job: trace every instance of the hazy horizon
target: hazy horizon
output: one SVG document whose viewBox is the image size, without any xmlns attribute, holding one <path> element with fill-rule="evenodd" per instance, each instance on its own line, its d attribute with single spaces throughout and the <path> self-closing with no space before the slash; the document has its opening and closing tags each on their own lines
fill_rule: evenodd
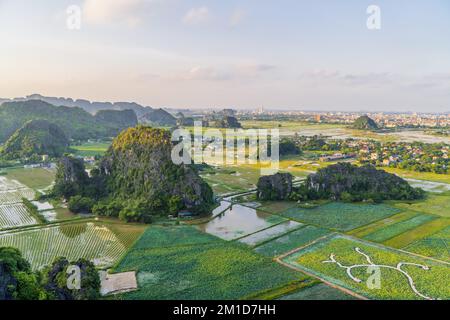
<svg viewBox="0 0 450 320">
<path fill-rule="evenodd" d="M 95 101 L 134 101 L 145 106 L 185 109 L 252 109 L 263 107 L 267 110 L 383 112 L 450 112 L 450 2 L 443 0 L 422 1 L 352 0 L 341 2 L 326 0 L 319 2 L 286 0 L 261 2 L 256 0 L 243 1 L 151 0 L 43 0 L 38 3 L 21 0 L 0 0 L 0 29 L 2 56 L 0 60 L 0 98 L 14 98 L 36 93 L 46 96 L 65 97 Z M 381 10 L 381 30 L 368 30 L 366 23 L 369 16 L 366 11 L 369 5 L 377 5 Z M 80 29 L 71 30 L 67 25 L 67 8 L 76 4 L 81 10 Z"/>
</svg>

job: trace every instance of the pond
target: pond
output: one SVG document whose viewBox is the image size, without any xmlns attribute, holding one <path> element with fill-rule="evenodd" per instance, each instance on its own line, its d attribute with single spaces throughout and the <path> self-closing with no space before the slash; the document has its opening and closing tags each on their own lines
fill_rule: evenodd
<svg viewBox="0 0 450 320">
<path fill-rule="evenodd" d="M 283 218 L 264 213 L 253 208 L 246 207 L 241 205 L 233 205 L 233 206 L 209 222 L 199 225 L 198 228 L 202 231 L 216 236 L 226 240 L 234 240 L 270 227 L 281 222 L 287 220 Z"/>
</svg>

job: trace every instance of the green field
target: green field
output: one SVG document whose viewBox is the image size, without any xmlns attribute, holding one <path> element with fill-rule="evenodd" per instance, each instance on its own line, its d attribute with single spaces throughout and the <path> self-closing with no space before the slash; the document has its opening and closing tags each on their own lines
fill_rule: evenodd
<svg viewBox="0 0 450 320">
<path fill-rule="evenodd" d="M 352 300 L 356 299 L 356 298 L 343 292 L 339 290 L 326 285 L 322 283 L 320 283 L 313 286 L 302 289 L 293 293 L 291 293 L 280 298 L 277 300 Z"/>
<path fill-rule="evenodd" d="M 110 146 L 112 144 L 104 142 L 93 143 L 95 142 L 91 142 L 76 146 L 70 146 L 73 151 L 75 155 L 85 157 L 100 156 L 104 155 Z"/>
<path fill-rule="evenodd" d="M 99 267 L 108 267 L 113 265 L 128 249 L 142 232 L 146 226 L 127 225 L 110 223 L 87 222 L 89 223 L 76 223 L 70 224 L 52 225 L 44 227 L 35 227 L 18 231 L 0 233 L 0 247 L 9 246 L 17 248 L 21 251 L 23 255 L 30 263 L 33 269 L 39 269 L 53 262 L 55 258 L 62 256 L 72 260 L 83 258 L 91 260 Z"/>
<path fill-rule="evenodd" d="M 43 168 L 33 168 L 27 169 L 23 168 L 5 169 L 7 179 L 16 180 L 22 184 L 30 188 L 35 189 L 43 189 L 49 187 L 53 183 L 55 175 L 55 170 Z"/>
<path fill-rule="evenodd" d="M 419 215 L 409 219 L 395 223 L 391 225 L 378 230 L 365 236 L 364 239 L 371 241 L 378 242 L 382 242 L 392 238 L 412 229 L 414 229 L 426 223 L 436 219 L 436 216 L 426 215 Z"/>
<path fill-rule="evenodd" d="M 410 251 L 418 254 L 435 258 L 444 261 L 450 262 L 450 226 L 441 231 L 428 236 L 428 237 L 419 240 L 405 247 L 404 250 Z"/>
<path fill-rule="evenodd" d="M 384 228 L 395 223 L 410 219 L 420 214 L 420 213 L 412 211 L 406 211 L 375 222 L 352 230 L 346 233 L 358 238 L 362 238 L 376 231 Z"/>
<path fill-rule="evenodd" d="M 276 238 L 280 237 L 290 231 L 300 228 L 303 224 L 293 221 L 289 220 L 289 221 L 284 222 L 277 225 L 250 235 L 240 239 L 239 238 L 239 242 L 246 244 L 250 246 L 256 246 L 269 241 Z"/>
<path fill-rule="evenodd" d="M 179 227 L 157 228 L 150 227 L 114 270 L 118 272 L 133 270 L 137 271 L 139 290 L 121 295 L 125 299 L 157 299 L 161 300 L 172 299 L 190 300 L 195 299 L 235 299 L 244 298 L 266 290 L 284 286 L 294 281 L 306 278 L 300 273 L 289 270 L 273 262 L 269 259 L 256 254 L 244 245 L 232 242 L 228 242 L 202 234 L 194 228 L 188 229 L 172 230 Z M 153 245 L 148 239 L 165 239 L 157 246 Z M 176 238 L 170 235 L 180 235 L 182 240 Z M 162 236 L 167 231 L 168 235 Z"/>
<path fill-rule="evenodd" d="M 409 230 L 390 239 L 384 242 L 385 245 L 390 246 L 396 248 L 402 248 L 416 241 L 427 237 L 431 235 L 439 232 L 445 228 L 450 225 L 450 219 L 446 218 L 439 218 L 430 221 L 421 225 L 416 228 Z"/>
<path fill-rule="evenodd" d="M 400 210 L 388 206 L 384 204 L 375 205 L 367 204 L 358 204 L 334 202 L 308 209 L 302 208 L 292 208 L 282 213 L 283 216 L 302 222 L 340 231 L 348 231 L 387 217 L 400 212 Z"/>
<path fill-rule="evenodd" d="M 446 194 L 441 195 L 428 195 L 426 200 L 422 201 L 414 202 L 410 204 L 406 203 L 399 203 L 395 204 L 396 207 L 404 209 L 417 211 L 419 212 L 437 215 L 450 218 L 450 195 Z"/>
<path fill-rule="evenodd" d="M 304 227 L 289 233 L 283 236 L 263 244 L 255 248 L 255 252 L 269 257 L 273 257 L 278 256 L 295 249 L 306 245 L 319 238 L 329 233 L 329 231 L 325 229 L 319 228 L 312 226 L 306 226 Z"/>
<path fill-rule="evenodd" d="M 296 269 L 305 271 L 324 280 L 369 298 L 380 299 L 450 299 L 450 294 L 450 264 L 441 263 L 430 259 L 423 258 L 383 246 L 374 244 L 349 237 L 336 234 L 319 241 L 282 259 L 284 263 Z M 379 267 L 380 273 L 380 287 L 371 287 L 374 272 L 373 268 Z M 407 278 L 411 277 L 411 284 Z"/>
</svg>

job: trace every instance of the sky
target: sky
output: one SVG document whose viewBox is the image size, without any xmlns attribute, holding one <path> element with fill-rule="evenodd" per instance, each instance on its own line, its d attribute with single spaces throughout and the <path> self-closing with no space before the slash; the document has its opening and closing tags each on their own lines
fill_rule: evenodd
<svg viewBox="0 0 450 320">
<path fill-rule="evenodd" d="M 195 108 L 252 108 L 309 110 L 392 111 L 450 112 L 450 1 L 446 0 L 240 0 L 34 0 L 0 0 L 0 98 L 13 98 L 35 93 L 51 96 L 82 98 L 98 101 L 134 101 L 151 107 Z M 374 17 L 366 10 L 373 4 L 380 9 L 379 29 L 369 29 L 366 22 Z"/>
</svg>

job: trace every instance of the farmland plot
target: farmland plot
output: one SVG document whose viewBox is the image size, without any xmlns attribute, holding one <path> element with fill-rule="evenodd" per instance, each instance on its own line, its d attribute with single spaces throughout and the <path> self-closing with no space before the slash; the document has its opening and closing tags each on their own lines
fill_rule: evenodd
<svg viewBox="0 0 450 320">
<path fill-rule="evenodd" d="M 287 221 L 282 223 L 264 230 L 258 232 L 243 238 L 238 241 L 245 244 L 251 246 L 255 246 L 273 239 L 279 237 L 288 232 L 300 228 L 303 224 L 293 221 Z"/>
<path fill-rule="evenodd" d="M 308 273 L 328 282 L 369 298 L 380 299 L 450 299 L 450 264 L 413 255 L 406 252 L 367 242 L 346 236 L 336 234 L 320 240 L 304 248 L 281 259 L 281 262 L 294 268 Z M 371 287 L 370 277 L 374 275 L 374 270 L 380 270 L 379 284 Z"/>
<path fill-rule="evenodd" d="M 400 212 L 400 210 L 383 204 L 376 205 L 366 204 L 358 204 L 334 202 L 308 209 L 296 207 L 289 209 L 282 213 L 283 216 L 302 222 L 341 231 L 348 231 L 390 216 Z"/>
<path fill-rule="evenodd" d="M 443 230 L 427 237 L 423 239 L 416 241 L 404 248 L 404 250 L 422 255 L 432 257 L 441 260 L 445 261 L 450 262 L 450 227 L 448 227 Z"/>
<path fill-rule="evenodd" d="M 38 222 L 28 211 L 26 207 L 22 204 L 18 203 L 19 204 L 0 205 L 0 229 L 3 229 L 16 227 L 30 225 L 38 224 Z"/>
<path fill-rule="evenodd" d="M 33 269 L 39 269 L 53 262 L 55 258 L 63 256 L 71 260 L 83 258 L 93 261 L 99 267 L 108 267 L 114 264 L 126 251 L 128 246 L 131 245 L 139 233 L 126 231 L 122 232 L 112 232 L 113 225 L 94 223 L 77 223 L 73 224 L 52 225 L 48 227 L 36 228 L 8 233 L 0 233 L 0 246 L 11 246 L 19 249 L 30 263 Z"/>
</svg>

